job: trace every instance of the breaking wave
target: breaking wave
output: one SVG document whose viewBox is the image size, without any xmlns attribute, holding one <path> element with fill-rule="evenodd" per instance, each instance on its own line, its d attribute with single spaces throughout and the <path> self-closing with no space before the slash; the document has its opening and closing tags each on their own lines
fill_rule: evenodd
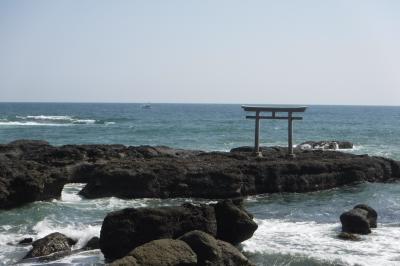
<svg viewBox="0 0 400 266">
<path fill-rule="evenodd" d="M 112 125 L 116 123 L 112 121 L 107 121 L 85 118 L 80 118 L 72 116 L 62 115 L 28 115 L 26 116 L 17 116 L 5 118 L 0 118 L 0 126 L 59 126 L 82 125 L 91 125 L 95 124 L 106 125 Z"/>
</svg>

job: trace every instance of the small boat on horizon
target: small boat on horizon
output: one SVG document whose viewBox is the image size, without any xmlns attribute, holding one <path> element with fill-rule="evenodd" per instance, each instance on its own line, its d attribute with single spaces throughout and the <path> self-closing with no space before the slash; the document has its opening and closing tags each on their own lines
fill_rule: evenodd
<svg viewBox="0 0 400 266">
<path fill-rule="evenodd" d="M 150 109 L 153 107 L 149 104 L 145 104 L 140 107 L 143 109 Z"/>
</svg>

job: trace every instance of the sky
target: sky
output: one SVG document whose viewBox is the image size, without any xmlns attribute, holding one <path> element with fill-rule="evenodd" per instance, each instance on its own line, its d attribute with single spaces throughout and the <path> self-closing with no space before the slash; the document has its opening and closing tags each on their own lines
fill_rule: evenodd
<svg viewBox="0 0 400 266">
<path fill-rule="evenodd" d="M 75 0 L 42 1 L 0 0 L 0 101 L 69 102 L 134 102 L 310 104 L 400 105 L 400 1 L 336 0 L 278 0 L 274 1 L 198 0 L 156 0 L 128 1 Z"/>
</svg>

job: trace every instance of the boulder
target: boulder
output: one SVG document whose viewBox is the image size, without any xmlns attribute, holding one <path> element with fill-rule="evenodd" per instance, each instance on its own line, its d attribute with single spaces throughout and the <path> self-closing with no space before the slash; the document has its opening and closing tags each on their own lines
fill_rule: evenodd
<svg viewBox="0 0 400 266">
<path fill-rule="evenodd" d="M 197 230 L 187 233 L 181 237 L 179 239 L 187 243 L 196 254 L 198 263 L 197 265 L 202 266 L 247 266 L 252 265 L 244 255 L 235 247 L 229 243 L 221 240 L 217 240 L 212 236 L 203 232 Z"/>
<path fill-rule="evenodd" d="M 371 207 L 365 204 L 359 204 L 354 207 L 355 209 L 357 208 L 365 210 L 369 213 L 367 213 L 367 218 L 369 222 L 370 226 L 370 228 L 376 228 L 377 226 L 377 219 L 378 215 L 376 211 Z"/>
<path fill-rule="evenodd" d="M 368 211 L 358 208 L 356 208 L 349 211 L 345 212 L 340 216 L 340 220 L 342 224 L 342 231 L 348 233 L 364 234 L 368 234 L 371 233 L 369 219 L 368 221 L 367 215 L 368 217 Z"/>
<path fill-rule="evenodd" d="M 235 245 L 248 239 L 252 237 L 258 226 L 254 221 L 252 216 L 244 210 L 240 204 L 240 201 L 236 201 L 235 205 L 235 201 L 229 200 L 225 200 L 221 201 L 214 205 L 218 231 L 217 234 L 217 238 L 226 241 Z"/>
<path fill-rule="evenodd" d="M 129 208 L 114 212 L 109 213 L 105 218 L 102 225 L 100 236 L 100 248 L 106 259 L 116 259 L 124 256 L 133 249 L 150 241 L 165 238 L 177 238 L 190 231 L 195 230 L 200 230 L 215 236 L 217 235 L 217 225 L 214 208 L 212 206 L 202 205 L 183 204 L 182 206 L 174 207 L 144 208 Z"/>
<path fill-rule="evenodd" d="M 100 238 L 98 237 L 92 237 L 86 244 L 83 249 L 87 250 L 98 249 L 99 249 L 99 244 Z"/>
<path fill-rule="evenodd" d="M 166 239 L 159 239 L 147 243 L 136 248 L 132 251 L 125 257 L 119 260 L 114 261 L 111 265 L 114 266 L 130 265 L 145 266 L 193 266 L 197 265 L 197 257 L 193 250 L 184 242 L 180 240 Z"/>
<path fill-rule="evenodd" d="M 47 256 L 53 253 L 61 253 L 64 255 L 71 254 L 71 248 L 69 244 L 69 238 L 64 235 L 60 233 L 56 232 L 46 236 L 46 237 L 37 240 L 32 243 L 33 248 L 31 249 L 25 257 L 25 259 L 30 258 L 38 257 Z"/>
<path fill-rule="evenodd" d="M 194 230 L 185 234 L 178 239 L 181 240 L 188 244 L 192 250 L 196 253 L 197 257 L 198 265 L 201 266 L 205 265 L 209 266 L 216 265 L 221 262 L 221 256 L 222 258 L 221 250 L 216 239 L 212 236 L 204 232 L 198 230 Z"/>
<path fill-rule="evenodd" d="M 239 250 L 229 243 L 225 242 L 226 241 L 217 240 L 219 246 L 221 250 L 222 258 L 222 263 L 219 265 L 230 266 L 253 266 L 253 265 Z"/>
</svg>

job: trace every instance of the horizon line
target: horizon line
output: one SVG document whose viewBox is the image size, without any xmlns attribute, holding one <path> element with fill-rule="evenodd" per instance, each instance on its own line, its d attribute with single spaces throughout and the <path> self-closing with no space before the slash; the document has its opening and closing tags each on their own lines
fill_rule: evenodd
<svg viewBox="0 0 400 266">
<path fill-rule="evenodd" d="M 303 105 L 310 106 L 349 106 L 372 107 L 400 107 L 400 105 L 384 104 L 339 104 L 335 103 L 329 104 L 324 104 L 316 103 L 318 104 L 310 103 L 307 104 L 301 103 L 290 104 L 286 103 L 261 103 L 257 102 L 253 103 L 245 102 L 247 103 L 229 102 L 162 102 L 156 101 L 158 102 L 140 101 L 112 101 L 108 102 L 104 101 L 0 101 L 0 104 L 8 103 L 25 104 L 23 103 L 30 104 L 28 103 L 35 104 L 177 104 L 210 105 L 244 105 L 248 104 L 265 105 L 298 105 L 305 106 Z"/>
</svg>

